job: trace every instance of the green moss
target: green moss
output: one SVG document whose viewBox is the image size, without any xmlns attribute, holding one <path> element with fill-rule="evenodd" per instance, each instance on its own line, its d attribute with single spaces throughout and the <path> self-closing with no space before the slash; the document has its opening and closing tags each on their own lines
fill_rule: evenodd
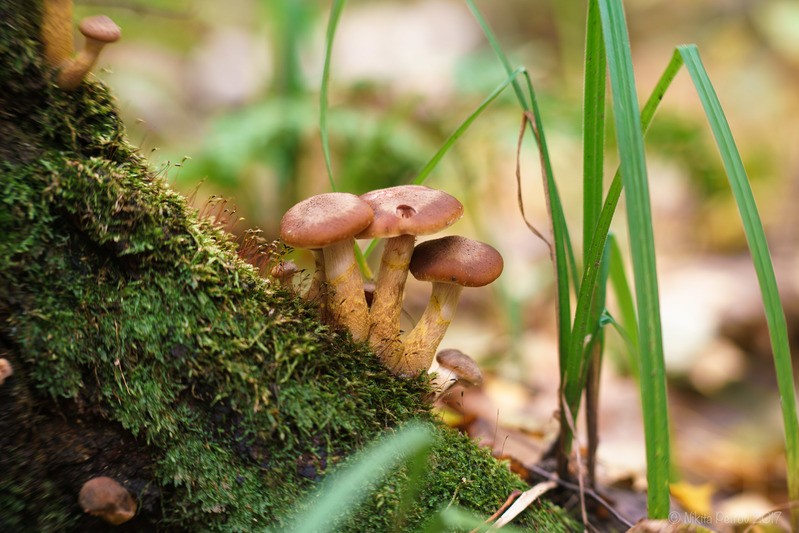
<svg viewBox="0 0 799 533">
<path fill-rule="evenodd" d="M 7 2 L 0 25 L 0 81 L 4 88 L 0 133 L 5 133 L 0 173 L 0 336 L 13 350 L 18 375 L 33 411 L 75 416 L 74 424 L 99 423 L 118 424 L 153 471 L 138 497 L 152 508 L 147 518 L 160 529 L 238 531 L 280 526 L 287 513 L 317 485 L 320 478 L 380 433 L 410 419 L 434 420 L 423 400 L 425 383 L 393 378 L 363 346 L 320 323 L 315 308 L 272 286 L 236 256 L 236 244 L 229 236 L 189 208 L 183 198 L 170 190 L 126 141 L 112 99 L 101 85 L 87 84 L 72 94 L 57 90 L 40 63 L 35 36 L 37 12 L 26 10 L 27 2 Z M 490 514 L 520 481 L 466 438 L 437 425 L 438 438 L 417 506 L 406 515 L 410 530 L 421 526 L 430 512 L 453 501 L 476 512 Z M 15 465 L 0 485 L 0 506 L 4 522 L 15 530 L 70 530 L 82 516 L 71 495 L 30 467 L 48 459 L 28 456 L 20 445 L 4 451 L 6 464 Z M 395 472 L 351 521 L 352 529 L 375 531 L 389 530 L 397 512 L 402 472 Z M 564 523 L 560 515 L 550 521 L 549 510 L 526 521 L 547 520 L 547 526 Z"/>
</svg>

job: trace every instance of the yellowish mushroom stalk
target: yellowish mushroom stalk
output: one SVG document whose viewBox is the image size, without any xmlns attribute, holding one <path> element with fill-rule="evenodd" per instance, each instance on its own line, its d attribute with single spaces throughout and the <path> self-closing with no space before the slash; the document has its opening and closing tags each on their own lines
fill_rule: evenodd
<svg viewBox="0 0 799 533">
<path fill-rule="evenodd" d="M 391 366 L 395 373 L 405 376 L 412 376 L 429 369 L 433 361 L 435 352 L 445 335 L 454 316 L 463 287 L 455 284 L 434 282 L 430 299 L 418 323 L 405 339 L 404 344 L 404 350 L 399 357 L 390 362 Z"/>
<path fill-rule="evenodd" d="M 42 14 L 41 37 L 44 48 L 44 57 L 47 64 L 52 67 L 58 68 L 71 58 L 73 51 L 73 23 L 72 19 L 73 7 L 73 0 L 44 0 L 42 6 Z"/>
<path fill-rule="evenodd" d="M 411 256 L 415 239 L 414 235 L 401 235 L 386 240 L 379 271 L 375 286 L 373 303 L 370 312 L 372 319 L 372 329 L 369 334 L 370 342 L 376 354 L 385 362 L 390 362 L 400 356 L 403 350 L 399 335 L 399 326 L 402 309 L 401 304 Z"/>
<path fill-rule="evenodd" d="M 327 304 L 334 321 L 346 327 L 351 333 L 354 340 L 359 341 L 366 340 L 369 333 L 369 311 L 365 299 L 363 281 L 353 251 L 354 239 L 348 239 L 324 247 L 324 261 L 326 269 L 325 275 L 327 279 L 328 287 Z"/>
</svg>

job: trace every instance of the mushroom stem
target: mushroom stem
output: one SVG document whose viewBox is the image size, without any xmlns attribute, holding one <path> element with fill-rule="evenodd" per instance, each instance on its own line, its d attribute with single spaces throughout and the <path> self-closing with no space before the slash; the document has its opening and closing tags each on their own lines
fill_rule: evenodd
<svg viewBox="0 0 799 533">
<path fill-rule="evenodd" d="M 346 239 L 324 247 L 325 276 L 327 280 L 329 292 L 327 302 L 333 320 L 349 329 L 354 340 L 362 341 L 367 338 L 369 330 L 368 318 L 369 314 L 365 298 L 363 282 L 353 251 L 354 239 Z"/>
<path fill-rule="evenodd" d="M 451 283 L 433 282 L 431 297 L 422 316 L 417 324 L 405 339 L 405 349 L 399 360 L 391 361 L 391 367 L 397 375 L 412 376 L 429 369 L 432 363 L 437 348 L 443 338 L 454 315 L 463 287 Z"/>
<path fill-rule="evenodd" d="M 44 0 L 43 5 L 41 32 L 41 36 L 44 47 L 44 56 L 46 63 L 52 67 L 59 67 L 71 58 L 73 51 L 73 23 L 72 18 L 73 4 L 72 0 Z"/>
<path fill-rule="evenodd" d="M 101 15 L 84 19 L 79 27 L 85 38 L 84 46 L 76 57 L 67 63 L 59 73 L 57 81 L 60 88 L 67 91 L 71 91 L 77 88 L 85 76 L 93 67 L 105 45 L 118 40 L 119 36 L 119 29 L 110 18 Z M 94 35 L 102 36 L 98 38 Z"/>
<path fill-rule="evenodd" d="M 399 339 L 400 319 L 402 308 L 402 299 L 415 240 L 414 235 L 401 235 L 386 240 L 381 260 L 381 264 L 376 282 L 370 314 L 371 330 L 369 336 L 370 345 L 383 362 L 387 363 L 391 360 L 401 355 L 402 346 Z"/>
</svg>

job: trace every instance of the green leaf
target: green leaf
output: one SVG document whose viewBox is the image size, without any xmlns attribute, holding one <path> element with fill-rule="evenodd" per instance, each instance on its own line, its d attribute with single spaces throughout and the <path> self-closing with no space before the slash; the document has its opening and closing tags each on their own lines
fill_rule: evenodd
<svg viewBox="0 0 799 533">
<path fill-rule="evenodd" d="M 317 498 L 309 508 L 308 512 L 299 517 L 289 531 L 296 533 L 314 532 L 323 533 L 336 530 L 338 523 L 347 516 L 347 513 L 355 509 L 366 496 L 372 484 L 377 482 L 393 468 L 401 464 L 415 463 L 426 458 L 433 441 L 433 435 L 429 428 L 417 423 L 411 423 L 392 435 L 379 440 L 361 454 L 356 463 L 324 479 Z"/>
<path fill-rule="evenodd" d="M 653 518 L 665 518 L 669 511 L 669 445 L 668 414 L 654 244 L 646 164 L 640 116 L 625 18 L 621 0 L 599 0 L 599 4 L 608 63 L 622 179 L 626 192 L 627 217 L 634 276 L 639 325 L 641 376 L 641 390 L 646 442 L 649 516 Z"/>
<path fill-rule="evenodd" d="M 715 138 L 743 224 L 761 291 L 771 342 L 778 387 L 780 394 L 785 434 L 789 497 L 793 501 L 799 501 L 799 422 L 797 418 L 796 395 L 786 321 L 779 295 L 774 271 L 765 233 L 742 161 L 720 103 L 701 60 L 697 48 L 693 45 L 683 45 L 678 48 L 697 91 Z M 799 518 L 799 514 L 794 514 L 794 522 Z"/>
</svg>

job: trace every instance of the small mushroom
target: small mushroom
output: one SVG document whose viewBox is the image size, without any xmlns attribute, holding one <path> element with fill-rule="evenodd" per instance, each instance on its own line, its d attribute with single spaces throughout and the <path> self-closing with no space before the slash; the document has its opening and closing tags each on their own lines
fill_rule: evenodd
<svg viewBox="0 0 799 533">
<path fill-rule="evenodd" d="M 58 68 L 71 58 L 73 51 L 73 22 L 72 18 L 73 6 L 73 0 L 44 0 L 42 6 L 41 38 L 44 46 L 44 58 L 48 65 Z"/>
<path fill-rule="evenodd" d="M 109 17 L 102 15 L 97 15 L 82 20 L 79 26 L 79 30 L 85 37 L 84 47 L 75 58 L 65 64 L 58 76 L 58 86 L 67 91 L 71 91 L 77 88 L 85 76 L 95 64 L 103 47 L 107 44 L 118 41 L 121 35 L 121 30 Z"/>
<path fill-rule="evenodd" d="M 417 280 L 432 282 L 432 292 L 429 302 L 418 323 L 405 339 L 405 350 L 400 360 L 391 362 L 394 372 L 401 375 L 415 375 L 428 369 L 432 362 L 435 351 L 443 338 L 452 319 L 463 287 L 477 287 L 486 285 L 494 281 L 502 273 L 503 263 L 501 255 L 490 245 L 463 237 L 449 236 L 425 242 L 415 248 L 410 264 L 410 271 Z"/>
<path fill-rule="evenodd" d="M 120 484 L 112 478 L 102 476 L 91 479 L 83 484 L 79 496 L 79 503 L 86 513 L 96 516 L 113 525 L 119 525 L 133 518 L 136 512 L 136 502 L 133 496 Z"/>
<path fill-rule="evenodd" d="M 290 246 L 314 250 L 321 248 L 324 258 L 325 279 L 328 285 L 327 307 L 334 321 L 346 327 L 355 340 L 366 340 L 369 329 L 368 308 L 365 300 L 363 283 L 353 251 L 354 237 L 371 223 L 374 215 L 371 207 L 357 196 L 349 193 L 327 193 L 315 196 L 298 203 L 287 211 L 281 221 L 281 239 Z"/>
<path fill-rule="evenodd" d="M 402 350 L 399 335 L 403 293 L 416 236 L 433 234 L 451 225 L 463 215 L 463 206 L 458 200 L 445 192 L 418 185 L 404 185 L 372 191 L 360 196 L 374 209 L 374 221 L 356 238 L 386 238 L 370 312 L 371 330 L 369 336 L 370 344 L 377 355 L 386 363 L 400 355 Z"/>
<path fill-rule="evenodd" d="M 0 358 L 0 385 L 3 385 L 6 379 L 13 375 L 13 368 L 11 364 L 8 360 L 4 358 Z"/>
<path fill-rule="evenodd" d="M 281 261 L 272 268 L 270 272 L 271 276 L 277 280 L 281 287 L 288 289 L 292 289 L 292 282 L 293 276 L 299 271 L 297 266 L 291 259 L 286 261 Z"/>
<path fill-rule="evenodd" d="M 459 350 L 455 349 L 448 349 L 438 352 L 436 359 L 439 365 L 439 369 L 434 374 L 431 380 L 431 385 L 435 394 L 436 399 L 440 398 L 444 392 L 454 385 L 459 382 L 472 386 L 478 386 L 482 384 L 482 374 L 476 362 L 470 357 Z"/>
</svg>

